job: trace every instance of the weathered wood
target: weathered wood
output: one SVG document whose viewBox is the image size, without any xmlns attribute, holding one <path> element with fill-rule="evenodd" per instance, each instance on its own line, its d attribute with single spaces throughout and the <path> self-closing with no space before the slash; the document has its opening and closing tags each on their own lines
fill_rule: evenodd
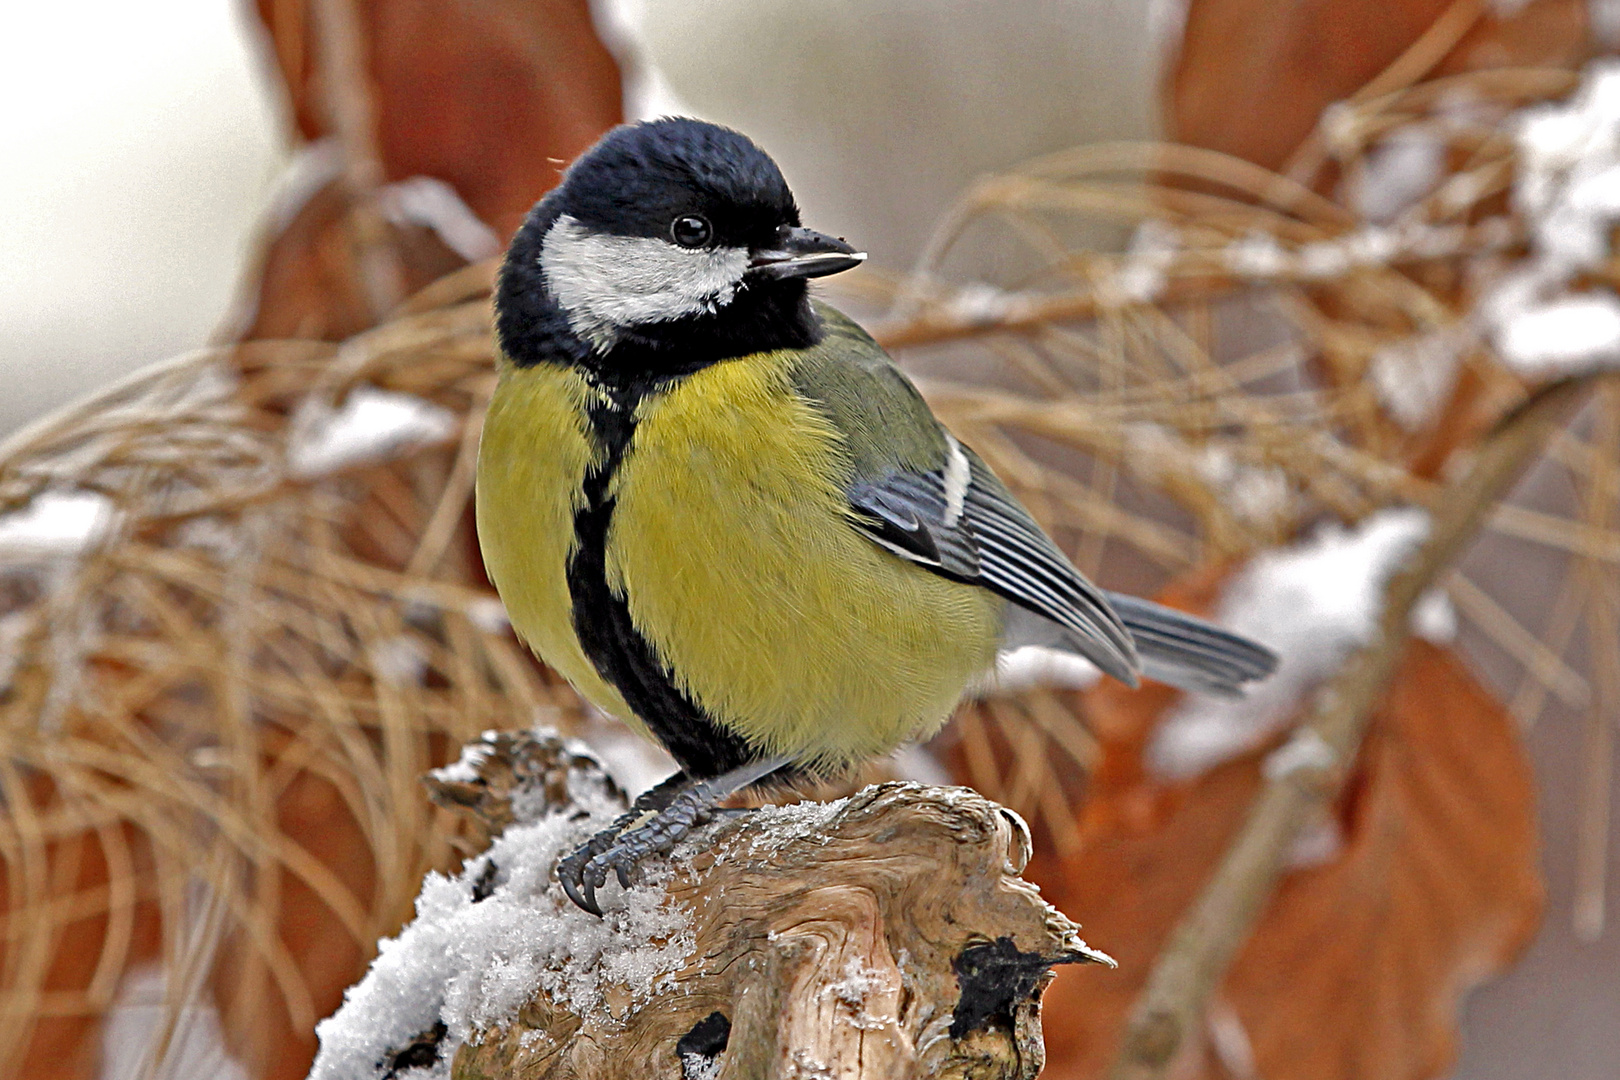
<svg viewBox="0 0 1620 1080">
<path fill-rule="evenodd" d="M 455 1080 L 595 1080 L 631 1076 L 662 1080 L 822 1077 L 847 1079 L 969 1077 L 1032 1080 L 1044 1061 L 1038 1001 L 1056 963 L 1108 960 L 1081 941 L 1077 926 L 1041 900 L 1036 889 L 1018 876 L 1030 854 L 1030 835 L 1016 814 L 966 789 L 892 782 L 867 788 L 846 799 L 728 816 L 705 827 L 675 864 L 664 887 L 671 902 L 691 911 L 694 948 L 670 990 L 643 1004 L 612 998 L 592 1015 L 580 1015 L 542 993 L 520 1011 L 517 1022 L 460 1047 L 452 1061 Z M 575 745 L 545 735 L 486 736 L 486 752 L 468 758 L 479 777 L 429 781 L 438 802 L 470 812 L 487 836 L 537 813 L 552 813 L 583 782 L 602 792 L 605 776 Z"/>
</svg>

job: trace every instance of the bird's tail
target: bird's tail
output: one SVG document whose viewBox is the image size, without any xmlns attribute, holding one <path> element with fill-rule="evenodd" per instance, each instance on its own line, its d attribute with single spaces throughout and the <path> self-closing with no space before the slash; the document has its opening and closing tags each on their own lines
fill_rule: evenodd
<svg viewBox="0 0 1620 1080">
<path fill-rule="evenodd" d="M 1277 666 L 1278 655 L 1257 642 L 1187 614 L 1130 595 L 1108 592 L 1106 598 L 1132 635 L 1146 676 L 1184 690 L 1234 697 L 1242 696 L 1244 684 L 1270 676 Z"/>
</svg>

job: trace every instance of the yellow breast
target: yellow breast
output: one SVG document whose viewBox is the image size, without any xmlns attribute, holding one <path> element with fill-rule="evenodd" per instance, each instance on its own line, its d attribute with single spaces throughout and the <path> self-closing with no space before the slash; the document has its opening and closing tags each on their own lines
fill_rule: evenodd
<svg viewBox="0 0 1620 1080">
<path fill-rule="evenodd" d="M 641 401 L 631 442 L 609 486 L 615 506 L 607 542 L 607 577 L 676 683 L 714 718 L 768 754 L 791 754 L 809 766 L 838 767 L 888 750 L 908 737 L 927 734 L 947 717 L 969 679 L 993 664 L 1004 603 L 986 591 L 944 579 L 878 548 L 848 524 L 844 496 L 849 470 L 839 434 L 789 386 L 791 354 L 762 354 L 706 368 Z M 519 636 L 597 706 L 632 720 L 623 699 L 597 672 L 577 642 L 566 576 L 585 474 L 603 459 L 585 412 L 597 392 L 572 369 L 541 365 L 504 370 L 485 422 L 477 478 L 477 523 L 484 560 Z"/>
<path fill-rule="evenodd" d="M 910 736 L 928 733 L 947 717 L 968 680 L 991 665 L 1001 626 L 1002 601 L 983 590 L 939 577 L 880 549 L 848 524 L 844 493 L 849 471 L 840 436 L 789 384 L 792 353 L 734 359 L 702 370 L 641 403 L 635 434 L 612 487 L 617 503 L 608 543 L 609 582 L 626 596 L 632 619 L 670 668 L 677 683 L 717 720 L 769 753 L 787 753 L 817 765 L 838 766 L 886 751 Z"/>
<path fill-rule="evenodd" d="M 575 635 L 566 577 L 567 561 L 573 545 L 573 517 L 583 500 L 582 479 L 602 453 L 589 435 L 586 409 L 595 392 L 577 372 L 560 366 L 543 364 L 522 368 L 504 365 L 482 431 L 476 482 L 476 523 L 483 560 L 519 637 L 593 703 L 613 714 L 630 720 L 630 710 L 585 657 Z"/>
</svg>

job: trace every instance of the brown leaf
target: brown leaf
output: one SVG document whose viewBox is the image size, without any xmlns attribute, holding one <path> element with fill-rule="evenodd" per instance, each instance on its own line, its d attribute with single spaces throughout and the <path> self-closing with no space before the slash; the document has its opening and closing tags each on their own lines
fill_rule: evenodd
<svg viewBox="0 0 1620 1080">
<path fill-rule="evenodd" d="M 512 233 L 535 200 L 558 181 L 560 169 L 623 117 L 619 67 L 595 34 L 587 0 L 479 0 L 355 0 L 368 52 L 379 152 L 390 181 L 426 174 L 449 182 L 473 211 L 504 239 Z M 256 8 L 269 33 L 300 131 L 310 140 L 328 133 L 309 0 L 256 0 Z"/>
<path fill-rule="evenodd" d="M 42 999 L 27 1001 L 22 990 L 12 990 L 13 1009 L 20 1009 L 10 1030 L 24 1048 L 10 1063 L 16 1071 L 7 1075 L 39 1080 L 88 1080 L 97 1074 L 101 1052 L 101 1016 L 82 1010 L 51 1007 L 87 997 L 112 999 L 126 974 L 158 958 L 161 946 L 160 915 L 151 888 L 142 888 L 138 878 L 152 874 L 148 838 L 125 821 L 86 829 L 72 807 L 64 807 L 59 786 L 44 772 L 27 769 L 11 774 L 4 833 L 7 856 L 0 864 L 0 917 L 8 931 L 0 949 L 0 961 L 14 985 L 28 986 L 29 975 L 37 971 Z M 39 895 L 30 896 L 31 887 L 48 890 L 51 918 L 39 919 Z"/>
<path fill-rule="evenodd" d="M 1531 774 L 1514 722 L 1448 651 L 1414 641 L 1376 718 L 1335 818 L 1344 845 L 1330 861 L 1289 873 L 1219 993 L 1246 1033 L 1257 1074 L 1271 1080 L 1414 1080 L 1443 1073 L 1454 1057 L 1456 1010 L 1461 993 L 1503 968 L 1532 935 L 1542 909 Z M 1057 906 L 1084 924 L 1087 938 L 1119 959 L 1120 971 L 1062 971 L 1046 996 L 1049 1078 L 1100 1077 L 1115 1053 L 1124 1021 L 1167 935 L 1207 879 L 1259 787 L 1259 754 L 1227 765 L 1187 784 L 1166 789 L 1143 779 L 1136 763 L 1147 732 L 1171 699 L 1169 692 L 1099 686 L 1087 699 L 1106 752 L 1081 823 L 1082 851 L 1069 861 L 1037 856 L 1028 874 Z M 1221 1076 L 1241 1063 L 1227 1060 L 1223 1071 L 1207 1046 L 1182 1076 Z"/>
<path fill-rule="evenodd" d="M 1227 152 L 1270 168 L 1279 168 L 1311 131 L 1325 107 L 1352 94 L 1402 56 L 1456 1 L 1446 0 L 1190 0 L 1181 47 L 1166 79 L 1167 133 L 1173 140 Z M 1509 20 L 1484 14 L 1456 46 L 1437 58 L 1436 75 L 1481 68 L 1570 64 L 1580 59 L 1587 44 L 1584 0 L 1539 0 Z"/>
<path fill-rule="evenodd" d="M 375 129 L 375 151 L 387 181 L 423 176 L 445 181 L 503 244 L 538 198 L 557 183 L 563 166 L 623 117 L 619 68 L 595 34 L 585 0 L 536 3 L 508 0 L 463 4 L 442 0 L 355 0 Z M 335 178 L 317 190 L 267 242 L 259 263 L 251 305 L 236 336 L 246 340 L 296 337 L 338 341 L 372 326 L 396 302 L 466 263 L 431 229 L 360 202 L 344 182 Z M 311 140 L 331 133 L 310 0 L 257 0 L 300 131 Z"/>
<path fill-rule="evenodd" d="M 333 181 L 316 192 L 266 248 L 260 260 L 256 304 L 239 336 L 242 340 L 299 339 L 339 341 L 369 328 L 376 322 L 360 283 L 357 248 L 351 230 L 352 201 L 339 183 Z M 386 223 L 387 235 L 398 260 L 404 291 L 408 296 L 466 264 L 426 226 Z"/>
</svg>

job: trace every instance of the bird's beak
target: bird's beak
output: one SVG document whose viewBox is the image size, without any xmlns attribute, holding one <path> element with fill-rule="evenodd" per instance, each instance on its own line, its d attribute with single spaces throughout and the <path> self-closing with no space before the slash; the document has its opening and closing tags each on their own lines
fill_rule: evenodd
<svg viewBox="0 0 1620 1080">
<path fill-rule="evenodd" d="M 776 244 L 772 248 L 752 250 L 748 270 L 751 275 L 772 280 L 818 277 L 837 273 L 856 267 L 867 259 L 867 253 L 858 251 L 842 240 L 808 229 L 797 227 L 783 227 L 778 233 Z"/>
</svg>

